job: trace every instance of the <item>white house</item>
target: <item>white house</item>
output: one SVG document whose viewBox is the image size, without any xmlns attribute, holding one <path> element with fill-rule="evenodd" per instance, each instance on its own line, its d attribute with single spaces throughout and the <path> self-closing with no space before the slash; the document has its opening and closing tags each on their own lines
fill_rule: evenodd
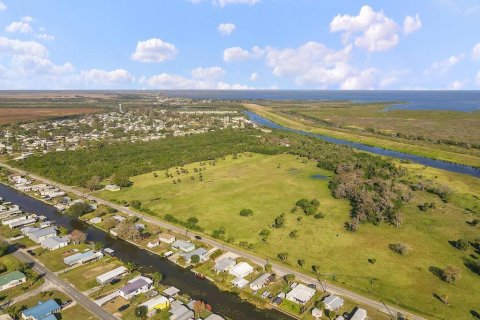
<svg viewBox="0 0 480 320">
<path fill-rule="evenodd" d="M 45 228 L 33 231 L 26 234 L 31 240 L 37 243 L 41 243 L 42 241 L 46 239 L 57 235 L 57 230 L 53 227 L 47 227 L 49 228 Z"/>
<path fill-rule="evenodd" d="M 176 240 L 172 245 L 172 247 L 178 250 L 180 250 L 187 253 L 192 251 L 195 250 L 195 246 L 193 243 L 182 240 Z"/>
<path fill-rule="evenodd" d="M 238 277 L 234 279 L 231 282 L 232 285 L 238 288 L 242 288 L 246 286 L 249 282 L 249 281 L 243 278 Z"/>
<path fill-rule="evenodd" d="M 225 272 L 229 271 L 232 267 L 236 265 L 236 261 L 233 259 L 228 257 L 220 260 L 216 261 L 214 268 L 215 272 L 218 274 L 221 272 Z"/>
<path fill-rule="evenodd" d="M 69 241 L 70 240 L 66 237 L 61 238 L 57 236 L 55 236 L 47 238 L 40 242 L 41 246 L 44 248 L 52 251 L 68 245 Z"/>
<path fill-rule="evenodd" d="M 115 269 L 98 276 L 97 276 L 96 280 L 100 285 L 104 285 L 113 281 L 113 280 L 118 278 L 126 274 L 129 271 L 124 267 L 122 266 Z"/>
<path fill-rule="evenodd" d="M 172 244 L 176 241 L 176 237 L 173 235 L 165 233 L 161 233 L 160 235 L 159 233 L 159 241 L 170 244 Z"/>
<path fill-rule="evenodd" d="M 335 311 L 342 307 L 344 303 L 344 300 L 341 298 L 335 295 L 331 295 L 323 299 L 325 309 Z"/>
<path fill-rule="evenodd" d="M 349 320 L 365 320 L 367 316 L 367 311 L 361 308 L 356 307 L 352 312 L 349 318 Z"/>
<path fill-rule="evenodd" d="M 2 275 L 0 275 L 0 291 L 6 290 L 12 288 L 21 284 L 22 283 L 26 282 L 26 276 L 22 272 L 16 271 L 15 271 Z"/>
<path fill-rule="evenodd" d="M 270 281 L 270 276 L 272 276 L 268 273 L 265 273 L 250 283 L 250 288 L 255 291 L 258 290 L 259 290 L 266 286 Z"/>
<path fill-rule="evenodd" d="M 241 262 L 236 265 L 232 267 L 229 271 L 230 274 L 238 278 L 243 278 L 247 276 L 251 273 L 253 272 L 254 268 L 247 263 L 245 262 Z"/>
<path fill-rule="evenodd" d="M 153 283 L 154 282 L 150 279 L 142 276 L 139 276 L 129 281 L 128 281 L 127 285 L 119 289 L 119 295 L 128 300 L 139 294 L 149 291 Z"/>
<path fill-rule="evenodd" d="M 304 305 L 305 304 L 315 295 L 315 290 L 306 286 L 302 284 L 297 284 L 291 291 L 286 294 L 286 299 L 292 302 L 297 303 Z"/>
</svg>

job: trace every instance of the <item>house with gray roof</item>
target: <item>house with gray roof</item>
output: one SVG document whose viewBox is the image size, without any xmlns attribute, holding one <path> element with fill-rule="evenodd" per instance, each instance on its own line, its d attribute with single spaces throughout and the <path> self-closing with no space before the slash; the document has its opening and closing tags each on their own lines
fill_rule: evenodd
<svg viewBox="0 0 480 320">
<path fill-rule="evenodd" d="M 193 243 L 182 240 L 176 240 L 171 246 L 176 249 L 187 253 L 192 251 L 195 250 L 195 246 Z"/>
<path fill-rule="evenodd" d="M 230 258 L 224 258 L 215 263 L 214 270 L 217 274 L 218 274 L 222 272 L 228 272 L 232 267 L 236 265 L 236 261 L 234 259 Z"/>
<path fill-rule="evenodd" d="M 37 243 L 41 243 L 44 240 L 50 237 L 56 236 L 57 232 L 55 228 L 53 227 L 48 227 L 46 228 L 40 229 L 30 232 L 26 235 L 33 241 Z"/>
<path fill-rule="evenodd" d="M 185 260 L 186 263 L 190 263 L 191 262 L 191 258 L 196 255 L 199 256 L 200 260 L 201 261 L 205 261 L 205 257 L 208 252 L 209 251 L 204 248 L 198 248 L 194 250 L 184 254 L 182 256 Z"/>
<path fill-rule="evenodd" d="M 69 238 L 65 237 L 62 237 L 54 236 L 44 240 L 40 243 L 42 247 L 51 251 L 67 246 L 69 242 Z"/>
</svg>

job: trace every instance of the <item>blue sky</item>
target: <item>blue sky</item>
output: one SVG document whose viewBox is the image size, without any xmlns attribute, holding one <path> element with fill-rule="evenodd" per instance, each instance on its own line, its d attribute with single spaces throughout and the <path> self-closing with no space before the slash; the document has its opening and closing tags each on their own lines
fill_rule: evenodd
<svg viewBox="0 0 480 320">
<path fill-rule="evenodd" d="M 90 0 L 75 1 L 55 0 L 0 0 L 0 89 L 369 89 L 480 89 L 480 0 L 329 1 L 319 0 Z"/>
</svg>

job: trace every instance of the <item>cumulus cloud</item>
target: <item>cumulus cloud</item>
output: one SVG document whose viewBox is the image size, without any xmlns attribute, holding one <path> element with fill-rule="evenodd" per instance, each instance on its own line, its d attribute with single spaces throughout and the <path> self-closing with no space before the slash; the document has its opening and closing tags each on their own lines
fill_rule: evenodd
<svg viewBox="0 0 480 320">
<path fill-rule="evenodd" d="M 472 51 L 472 56 L 474 60 L 480 60 L 480 43 L 479 43 L 475 45 Z"/>
<path fill-rule="evenodd" d="M 464 89 L 468 81 L 467 80 L 459 81 L 461 80 L 457 80 L 453 82 L 448 86 L 448 89 L 453 90 L 459 90 Z"/>
<path fill-rule="evenodd" d="M 240 4 L 253 5 L 257 4 L 260 0 L 215 0 L 212 2 L 219 5 L 222 7 L 224 7 L 228 5 L 236 4 Z"/>
<path fill-rule="evenodd" d="M 220 23 L 217 28 L 219 32 L 223 35 L 230 35 L 236 28 L 235 24 L 229 23 Z"/>
<path fill-rule="evenodd" d="M 23 75 L 32 74 L 38 74 L 43 75 L 47 74 L 52 75 L 62 75 L 71 73 L 75 71 L 74 66 L 69 62 L 59 65 L 53 63 L 48 59 L 44 57 L 32 56 L 21 55 L 17 55 L 12 58 L 12 65 L 16 72 Z"/>
<path fill-rule="evenodd" d="M 4 37 L 0 37 L 0 55 L 5 54 L 17 54 L 44 57 L 47 55 L 48 51 L 45 46 L 37 42 L 33 41 L 26 41 L 11 39 Z"/>
<path fill-rule="evenodd" d="M 36 34 L 35 37 L 42 40 L 50 41 L 54 41 L 55 39 L 56 38 L 52 35 L 45 33 L 39 33 L 41 34 Z"/>
<path fill-rule="evenodd" d="M 12 33 L 16 32 L 25 33 L 29 33 L 33 32 L 33 30 L 29 23 L 33 21 L 33 18 L 29 16 L 26 16 L 19 21 L 15 21 L 8 25 L 5 29 L 8 32 Z"/>
<path fill-rule="evenodd" d="M 132 59 L 137 61 L 144 62 L 162 62 L 168 60 L 173 59 L 177 53 L 175 45 L 164 41 L 158 38 L 154 38 L 147 40 L 138 42 L 135 51 L 132 55 Z"/>
<path fill-rule="evenodd" d="M 209 67 L 207 68 L 199 67 L 191 71 L 192 77 L 195 79 L 199 79 L 210 80 L 217 79 L 225 74 L 225 71 L 220 67 Z"/>
<path fill-rule="evenodd" d="M 461 54 L 459 55 L 453 55 L 446 59 L 441 61 L 434 62 L 430 68 L 426 70 L 427 75 L 428 74 L 435 73 L 445 73 L 451 69 L 453 67 L 463 60 L 464 56 L 465 55 Z"/>
<path fill-rule="evenodd" d="M 3 11 L 7 9 L 7 7 L 4 2 L 0 1 L 0 11 Z"/>
<path fill-rule="evenodd" d="M 92 69 L 88 70 L 81 71 L 80 78 L 90 84 L 100 84 L 104 85 L 121 84 L 127 84 L 133 82 L 134 80 L 133 76 L 125 69 L 118 69 L 110 71 L 99 69 Z"/>
<path fill-rule="evenodd" d="M 330 32 L 342 32 L 342 38 L 345 43 L 349 42 L 351 37 L 355 37 L 353 43 L 358 47 L 365 49 L 371 52 L 378 51 L 384 51 L 395 47 L 399 42 L 399 34 L 398 36 L 399 27 L 395 21 L 385 15 L 383 11 L 375 12 L 370 6 L 364 5 L 357 16 L 345 15 L 338 15 L 330 22 Z"/>
<path fill-rule="evenodd" d="M 142 77 L 139 82 L 152 88 L 159 89 L 166 89 L 185 90 L 189 89 L 204 90 L 210 89 L 227 90 L 227 89 L 231 90 L 252 89 L 251 87 L 240 84 L 229 84 L 218 80 L 226 73 L 221 67 L 215 67 L 205 68 L 199 67 L 191 71 L 192 78 L 189 78 L 175 74 L 163 73 L 149 77 Z"/>
<path fill-rule="evenodd" d="M 258 80 L 259 78 L 259 77 L 258 73 L 255 72 L 251 74 L 249 78 L 250 81 L 254 82 Z"/>
<path fill-rule="evenodd" d="M 422 22 L 418 13 L 417 15 L 416 13 L 415 17 L 410 16 L 406 16 L 404 20 L 403 29 L 404 34 L 407 35 L 412 33 L 418 30 L 422 27 Z"/>
<path fill-rule="evenodd" d="M 224 50 L 223 57 L 225 62 L 242 61 L 255 59 L 259 58 L 263 56 L 265 52 L 265 50 L 256 46 L 254 47 L 253 47 L 251 51 L 246 50 L 240 47 L 234 47 L 228 48 Z"/>
</svg>

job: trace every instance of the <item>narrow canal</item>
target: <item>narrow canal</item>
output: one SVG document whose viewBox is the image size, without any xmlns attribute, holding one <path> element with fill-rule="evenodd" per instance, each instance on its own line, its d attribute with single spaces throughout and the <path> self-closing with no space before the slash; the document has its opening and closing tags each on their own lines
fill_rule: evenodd
<svg viewBox="0 0 480 320">
<path fill-rule="evenodd" d="M 193 273 L 178 266 L 164 258 L 137 247 L 123 240 L 111 237 L 108 233 L 82 222 L 67 215 L 59 214 L 55 208 L 29 196 L 21 193 L 12 188 L 0 183 L 0 197 L 20 206 L 24 211 L 46 216 L 51 221 L 70 230 L 77 229 L 87 233 L 89 241 L 101 242 L 106 246 L 115 250 L 115 256 L 126 262 L 132 262 L 139 266 L 140 270 L 144 273 L 151 273 L 158 271 L 163 274 L 165 283 L 176 287 L 194 299 L 202 300 L 212 305 L 213 311 L 233 320 L 263 320 L 267 319 L 286 320 L 292 318 L 276 310 L 260 310 L 253 305 L 243 301 L 237 296 L 231 293 L 221 291 L 211 282 L 197 278 Z"/>
<path fill-rule="evenodd" d="M 453 172 L 471 175 L 480 178 L 480 168 L 457 164 L 439 160 L 432 159 L 420 156 L 390 150 L 350 141 L 295 129 L 283 126 L 261 116 L 253 112 L 246 111 L 247 115 L 252 122 L 258 125 L 274 129 L 296 133 L 321 139 L 327 142 L 341 145 L 345 145 L 355 149 L 370 152 L 378 155 L 391 157 L 403 160 L 407 160 L 424 165 Z"/>
</svg>

